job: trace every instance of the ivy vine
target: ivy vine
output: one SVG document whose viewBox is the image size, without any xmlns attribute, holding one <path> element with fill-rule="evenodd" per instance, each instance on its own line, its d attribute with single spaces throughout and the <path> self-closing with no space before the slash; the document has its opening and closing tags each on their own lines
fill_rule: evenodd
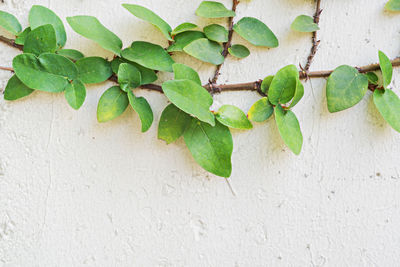
<svg viewBox="0 0 400 267">
<path fill-rule="evenodd" d="M 135 41 L 125 49 L 119 37 L 104 26 L 97 18 L 90 16 L 67 17 L 67 22 L 75 32 L 95 42 L 105 49 L 114 53 L 114 58 L 110 61 L 101 57 L 85 57 L 80 51 L 64 48 L 67 38 L 64 26 L 60 18 L 53 11 L 43 6 L 33 5 L 29 13 L 29 27 L 23 29 L 15 16 L 0 10 L 0 26 L 14 35 L 15 40 L 0 36 L 0 41 L 24 52 L 13 59 L 12 67 L 0 67 L 0 69 L 14 72 L 4 91 L 4 99 L 11 101 L 26 97 L 36 90 L 55 93 L 63 92 L 68 103 L 74 109 L 80 109 L 87 95 L 85 85 L 111 81 L 117 84 L 105 91 L 99 100 L 97 110 L 97 120 L 102 123 L 109 121 L 121 115 L 130 106 L 139 114 L 144 133 L 153 125 L 153 112 L 146 98 L 135 96 L 135 89 L 140 88 L 163 93 L 171 103 L 162 112 L 158 126 L 158 138 L 170 144 L 182 137 L 195 160 L 207 171 L 222 177 L 230 177 L 232 170 L 231 159 L 233 144 L 230 128 L 246 130 L 253 128 L 252 122 L 264 122 L 274 115 L 278 130 L 284 142 L 294 154 L 300 154 L 303 144 L 303 137 L 298 119 L 292 110 L 304 96 L 304 87 L 301 80 L 322 77 L 327 77 L 326 93 L 328 110 L 333 113 L 351 108 L 362 100 L 368 90 L 373 91 L 373 101 L 382 116 L 396 131 L 400 132 L 400 99 L 389 87 L 392 80 L 393 66 L 400 66 L 400 59 L 391 60 L 380 50 L 378 54 L 379 63 L 361 67 L 342 65 L 331 71 L 309 72 L 310 67 L 319 45 L 317 34 L 321 12 L 321 0 L 316 0 L 316 10 L 314 16 L 300 15 L 291 24 L 292 29 L 299 32 L 312 33 L 312 47 L 305 66 L 299 69 L 294 65 L 285 66 L 275 74 L 254 82 L 237 84 L 217 84 L 222 64 L 229 55 L 240 59 L 250 56 L 250 50 L 244 45 L 231 43 L 233 34 L 237 34 L 254 46 L 274 48 L 279 46 L 278 38 L 265 23 L 254 17 L 244 17 L 235 22 L 238 0 L 232 0 L 232 8 L 228 9 L 221 3 L 213 1 L 202 1 L 195 14 L 204 18 L 228 18 L 228 28 L 218 24 L 209 24 L 201 30 L 193 23 L 185 22 L 172 29 L 168 23 L 146 7 L 132 4 L 122 4 L 124 8 L 135 16 L 154 25 L 169 42 L 166 48 L 149 42 Z M 262 97 L 250 107 L 247 114 L 237 107 L 225 104 L 216 111 L 209 110 L 213 103 L 213 94 L 231 90 L 242 90 L 257 91 Z M 201 61 L 216 65 L 215 73 L 204 86 L 197 72 L 184 64 L 176 63 L 172 56 L 176 53 L 184 53 Z M 172 72 L 175 78 L 159 85 L 153 84 L 157 79 L 157 72 Z M 400 11 L 400 0 L 390 0 L 385 7 L 388 11 Z M 376 71 L 381 71 L 382 79 L 378 78 Z"/>
</svg>

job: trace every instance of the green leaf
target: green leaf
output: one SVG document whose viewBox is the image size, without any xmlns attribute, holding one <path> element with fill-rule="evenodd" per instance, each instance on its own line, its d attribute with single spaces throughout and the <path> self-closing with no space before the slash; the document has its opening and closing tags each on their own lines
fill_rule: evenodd
<svg viewBox="0 0 400 267">
<path fill-rule="evenodd" d="M 328 109 L 330 113 L 341 111 L 352 107 L 361 101 L 368 89 L 368 78 L 364 75 L 359 73 L 358 70 L 350 66 L 342 65 L 335 69 L 328 79 L 327 83 L 326 90 Z"/>
<path fill-rule="evenodd" d="M 201 86 L 202 85 L 201 82 L 200 78 L 197 72 L 193 69 L 183 64 L 175 63 L 173 66 L 174 75 L 174 79 L 177 80 L 182 80 L 184 79 L 191 80 Z"/>
<path fill-rule="evenodd" d="M 58 51 L 57 50 L 57 54 L 64 56 L 68 58 L 73 61 L 76 61 L 80 59 L 84 58 L 84 56 L 80 51 L 72 49 L 62 49 Z"/>
<path fill-rule="evenodd" d="M 275 107 L 275 118 L 278 129 L 281 136 L 285 144 L 297 155 L 299 155 L 301 151 L 303 142 L 303 138 L 298 120 L 294 113 L 289 110 L 285 110 L 279 105 Z"/>
<path fill-rule="evenodd" d="M 244 112 L 240 109 L 232 105 L 223 105 L 218 111 L 216 114 L 216 118 L 219 122 L 228 127 L 238 129 L 249 129 L 253 128 L 253 127 L 251 123 L 246 116 Z"/>
<path fill-rule="evenodd" d="M 271 84 L 274 78 L 274 75 L 269 75 L 271 76 L 268 76 L 263 80 L 261 84 L 261 88 L 260 88 L 263 93 L 266 94 L 269 90 Z"/>
<path fill-rule="evenodd" d="M 198 25 L 191 23 L 186 23 L 188 22 L 184 23 L 183 23 L 177 26 L 171 33 L 172 36 L 176 36 L 178 34 L 191 30 L 198 27 L 196 26 Z"/>
<path fill-rule="evenodd" d="M 164 110 L 161 115 L 158 127 L 158 138 L 165 141 L 169 144 L 174 142 L 183 135 L 188 125 L 191 123 L 192 117 L 172 104 L 169 104 Z"/>
<path fill-rule="evenodd" d="M 65 30 L 63 23 L 59 17 L 51 10 L 43 6 L 37 5 L 33 5 L 29 13 L 29 23 L 32 30 L 44 25 L 48 24 L 52 25 L 54 29 L 56 34 L 56 38 L 58 47 L 63 47 L 66 43 L 67 38 Z"/>
<path fill-rule="evenodd" d="M 128 60 L 136 63 L 150 69 L 169 72 L 172 72 L 172 66 L 174 62 L 171 57 L 161 46 L 154 44 L 146 42 L 141 41 L 137 41 L 132 43 L 131 47 L 123 50 L 122 53 L 122 57 Z"/>
<path fill-rule="evenodd" d="M 229 54 L 230 54 L 235 57 L 240 58 L 245 58 L 249 56 L 250 54 L 250 52 L 248 48 L 242 45 L 235 44 L 237 45 L 233 45 L 229 48 L 228 49 Z"/>
<path fill-rule="evenodd" d="M 16 74 L 21 81 L 27 86 L 33 89 L 50 92 L 59 92 L 64 91 L 70 80 L 75 80 L 78 75 L 78 71 L 74 63 L 65 57 L 58 55 L 49 53 L 45 53 L 37 57 L 32 54 L 22 54 L 15 57 L 13 61 L 13 67 Z"/>
<path fill-rule="evenodd" d="M 379 80 L 378 76 L 373 72 L 369 72 L 365 74 L 367 77 L 370 84 L 372 84 L 377 85 Z"/>
<path fill-rule="evenodd" d="M 67 101 L 71 107 L 77 110 L 82 106 L 86 97 L 86 89 L 84 84 L 79 80 L 75 80 L 70 83 L 67 86 L 65 90 L 65 97 Z"/>
<path fill-rule="evenodd" d="M 168 47 L 167 51 L 170 52 L 179 52 L 183 51 L 183 48 L 190 44 L 192 42 L 198 39 L 205 38 L 205 34 L 203 32 L 197 31 L 186 31 L 175 36 L 175 41 L 172 45 Z"/>
<path fill-rule="evenodd" d="M 299 79 L 299 73 L 295 65 L 288 65 L 277 72 L 272 81 L 269 88 L 268 93 L 269 101 L 274 105 L 278 105 L 279 103 L 284 104 L 290 101 L 294 96 L 296 91 L 297 83 Z"/>
<path fill-rule="evenodd" d="M 148 84 L 149 84 L 157 80 L 158 78 L 156 74 L 153 70 L 146 68 L 136 63 L 117 57 L 111 62 L 111 67 L 113 72 L 118 75 L 118 72 L 120 64 L 124 63 L 128 63 L 134 66 L 135 67 L 140 71 L 141 75 L 141 85 Z"/>
<path fill-rule="evenodd" d="M 392 80 L 393 68 L 390 59 L 381 51 L 379 51 L 379 58 L 380 66 L 382 73 L 383 83 L 383 87 L 386 88 L 389 86 Z"/>
<path fill-rule="evenodd" d="M 399 132 L 400 132 L 400 98 L 391 90 L 388 89 L 384 90 L 374 90 L 373 98 L 375 105 L 384 119 L 390 124 L 392 128 Z"/>
<path fill-rule="evenodd" d="M 199 165 L 207 171 L 221 177 L 230 177 L 232 170 L 231 158 L 233 150 L 233 140 L 229 128 L 223 125 L 217 121 L 215 126 L 213 127 L 208 124 L 201 122 L 196 119 L 192 119 L 192 122 L 184 134 L 184 140 L 193 157 Z"/>
<path fill-rule="evenodd" d="M 4 99 L 10 101 L 16 100 L 26 96 L 30 95 L 34 90 L 28 87 L 20 81 L 16 75 L 13 75 L 8 82 L 4 92 Z"/>
<path fill-rule="evenodd" d="M 25 40 L 23 49 L 24 53 L 31 53 L 37 55 L 37 56 L 43 53 L 49 52 L 50 53 L 55 53 L 57 45 L 56 40 L 56 35 L 53 26 L 48 24 L 39 27 L 31 31 L 27 36 Z"/>
<path fill-rule="evenodd" d="M 303 98 L 304 94 L 304 87 L 300 80 L 297 80 L 297 84 L 294 96 L 292 101 L 289 107 L 290 108 L 292 108 L 297 105 L 302 98 Z"/>
<path fill-rule="evenodd" d="M 121 115 L 126 109 L 129 104 L 127 93 L 121 90 L 119 86 L 113 86 L 105 91 L 101 97 L 98 104 L 97 111 L 97 118 L 99 122 L 106 122 L 112 120 L 117 117 Z"/>
<path fill-rule="evenodd" d="M 194 82 L 190 80 L 171 80 L 163 83 L 162 88 L 164 93 L 171 102 L 180 109 L 196 117 L 200 120 L 208 123 L 211 125 L 215 125 L 215 121 L 213 113 L 209 110 L 213 102 L 212 98 L 208 91 L 201 86 Z"/>
<path fill-rule="evenodd" d="M 128 63 L 123 63 L 119 65 L 118 76 L 118 82 L 120 85 L 122 90 L 126 92 L 130 91 L 130 89 L 134 89 L 140 86 L 141 84 L 141 74 L 139 70 L 134 66 Z"/>
<path fill-rule="evenodd" d="M 303 15 L 299 15 L 301 16 L 296 17 L 291 26 L 292 29 L 299 32 L 314 32 L 320 29 L 318 25 L 318 24 L 315 23 L 313 18 L 309 16 Z"/>
<path fill-rule="evenodd" d="M 13 15 L 4 11 L 1 11 L 0 9 L 0 26 L 15 35 L 18 35 L 22 30 L 22 28 L 17 18 Z"/>
<path fill-rule="evenodd" d="M 273 47 L 278 47 L 279 43 L 278 40 L 272 31 L 261 21 L 255 18 L 249 17 L 243 17 L 239 22 L 234 25 L 233 29 L 237 33 L 243 38 L 248 41 L 252 44 L 256 46 L 261 46 L 275 48 Z"/>
<path fill-rule="evenodd" d="M 248 118 L 252 121 L 259 122 L 263 122 L 269 118 L 270 118 L 274 111 L 273 105 L 270 103 L 267 97 L 263 97 L 263 98 L 254 103 L 250 109 L 248 113 Z"/>
<path fill-rule="evenodd" d="M 30 27 L 26 27 L 28 28 L 25 28 L 23 32 L 18 34 L 15 40 L 15 43 L 19 45 L 24 45 L 27 35 L 31 32 L 31 28 Z"/>
<path fill-rule="evenodd" d="M 120 55 L 122 47 L 122 42 L 118 36 L 113 33 L 101 24 L 97 18 L 90 16 L 76 16 L 72 17 L 68 17 L 67 21 L 75 32 L 95 42 L 105 49 L 110 51 L 118 55 Z"/>
<path fill-rule="evenodd" d="M 141 131 L 144 132 L 148 131 L 151 126 L 153 122 L 153 113 L 151 108 L 149 104 L 145 98 L 141 97 L 137 97 L 133 94 L 131 90 L 128 90 L 128 94 L 129 102 L 132 107 L 138 114 L 142 124 L 142 128 Z"/>
<path fill-rule="evenodd" d="M 385 5 L 385 9 L 391 11 L 400 11 L 400 0 L 391 0 Z"/>
<path fill-rule="evenodd" d="M 215 65 L 219 65 L 223 63 L 224 62 L 224 58 L 222 55 L 223 48 L 217 43 L 204 38 L 196 40 L 195 40 L 185 47 L 184 46 L 184 51 L 188 54 L 202 61 L 210 63 Z"/>
<path fill-rule="evenodd" d="M 112 72 L 111 65 L 108 61 L 103 58 L 99 57 L 86 57 L 79 60 L 75 63 L 78 69 L 79 74 L 79 78 L 83 83 L 87 84 L 100 83 L 105 81 L 112 76 Z"/>
<path fill-rule="evenodd" d="M 203 1 L 200 5 L 196 11 L 196 15 L 201 17 L 208 18 L 217 18 L 232 17 L 236 16 L 235 12 L 226 8 L 223 4 L 218 2 L 212 1 Z"/>
<path fill-rule="evenodd" d="M 166 22 L 160 17 L 152 11 L 145 7 L 139 5 L 129 4 L 122 4 L 122 6 L 135 16 L 150 23 L 159 29 L 168 40 L 172 41 L 171 35 L 170 34 L 172 30 L 169 24 Z"/>
<path fill-rule="evenodd" d="M 207 26 L 203 28 L 203 30 L 207 38 L 212 41 L 219 42 L 228 42 L 228 30 L 224 27 L 220 25 L 216 24 L 212 24 Z"/>
</svg>

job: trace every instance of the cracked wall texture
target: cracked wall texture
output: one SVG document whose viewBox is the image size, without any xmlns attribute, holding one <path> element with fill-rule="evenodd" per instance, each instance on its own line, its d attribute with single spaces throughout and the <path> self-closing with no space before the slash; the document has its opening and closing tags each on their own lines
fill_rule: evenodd
<svg viewBox="0 0 400 267">
<path fill-rule="evenodd" d="M 236 194 L 232 194 L 224 179 L 205 173 L 192 159 L 182 140 L 169 146 L 157 139 L 157 122 L 147 134 L 141 134 L 138 116 L 130 110 L 114 121 L 104 124 L 96 123 L 96 108 L 99 97 L 111 84 L 88 86 L 87 101 L 79 111 L 72 111 L 61 94 L 35 93 L 23 100 L 10 103 L 0 98 L 0 267 L 23 266 L 397 266 L 400 260 L 400 169 L 400 137 L 382 119 L 373 105 L 370 93 L 353 109 L 335 114 L 328 114 L 324 92 L 325 79 L 313 79 L 305 84 L 305 97 L 295 109 L 301 124 L 305 140 L 302 154 L 296 157 L 283 145 L 273 121 L 256 125 L 252 132 L 234 131 L 233 174 L 230 181 Z M 393 58 L 398 56 L 400 48 L 400 14 L 390 14 L 383 11 L 385 0 L 347 0 L 323 1 L 320 37 L 322 41 L 311 70 L 330 69 L 342 64 L 363 65 L 376 62 L 379 48 Z M 310 35 L 294 33 L 289 26 L 298 14 L 314 14 L 313 2 L 304 0 L 254 0 L 242 2 L 238 8 L 238 17 L 254 16 L 266 22 L 279 38 L 281 47 L 274 49 L 257 49 L 251 46 L 252 56 L 240 61 L 228 58 L 219 81 L 231 83 L 255 80 L 273 73 L 286 64 L 305 63 L 310 47 Z M 64 21 L 67 16 L 82 14 L 97 16 L 104 24 L 119 35 L 127 47 L 132 40 L 145 40 L 167 45 L 161 34 L 150 25 L 137 19 L 121 7 L 122 1 L 147 5 L 174 26 L 183 21 L 193 21 L 203 26 L 209 21 L 195 17 L 194 12 L 201 0 L 125 0 L 42 0 L 5 0 L 0 9 L 13 13 L 26 25 L 29 7 L 34 3 L 51 7 Z M 76 35 L 67 24 L 68 40 L 67 48 L 79 48 L 87 55 L 113 56 L 92 42 Z M 216 107 L 222 104 L 234 104 L 246 110 L 260 97 L 252 92 L 220 94 L 215 97 Z M 215 69 L 210 65 L 178 55 L 174 58 L 197 69 L 205 82 Z M 167 103 L 163 94 L 141 91 L 154 108 L 156 122 Z M 0 44 L 0 61 L 2 66 L 11 66 L 12 58 L 19 52 Z M 399 94 L 400 72 L 396 69 L 392 85 Z M 4 87 L 11 73 L 0 72 L 0 89 Z M 169 74 L 160 76 L 160 81 L 171 78 Z M 245 42 L 236 36 L 234 42 Z"/>
</svg>

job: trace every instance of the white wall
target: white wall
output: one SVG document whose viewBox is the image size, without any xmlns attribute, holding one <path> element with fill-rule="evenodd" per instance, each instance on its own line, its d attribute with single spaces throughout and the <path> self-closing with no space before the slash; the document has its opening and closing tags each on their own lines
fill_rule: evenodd
<svg viewBox="0 0 400 267">
<path fill-rule="evenodd" d="M 230 181 L 237 195 L 232 194 L 225 180 L 206 173 L 192 159 L 182 140 L 169 146 L 157 139 L 157 122 L 147 134 L 141 134 L 138 116 L 130 111 L 109 124 L 96 123 L 97 100 L 109 84 L 89 86 L 86 104 L 78 111 L 72 110 L 61 95 L 38 92 L 23 100 L 10 103 L 0 99 L 0 267 L 21 266 L 397 266 L 400 260 L 400 165 L 400 136 L 383 121 L 373 105 L 370 92 L 361 103 L 351 110 L 332 115 L 327 112 L 324 90 L 325 79 L 314 79 L 305 84 L 305 97 L 295 110 L 300 120 L 305 140 L 302 154 L 296 158 L 284 145 L 272 120 L 248 132 L 234 131 L 233 174 Z M 386 0 L 322 0 L 321 42 L 312 70 L 330 69 L 342 64 L 363 65 L 377 61 L 377 52 L 380 48 L 392 58 L 398 55 L 400 47 L 400 16 L 382 11 Z M 302 0 L 253 0 L 239 4 L 238 17 L 254 16 L 266 22 L 279 38 L 281 46 L 272 50 L 251 48 L 253 55 L 242 61 L 227 59 L 220 81 L 230 83 L 252 81 L 273 73 L 286 64 L 304 63 L 310 48 L 310 35 L 291 32 L 290 24 L 298 14 L 314 14 L 313 2 Z M 161 35 L 151 26 L 135 18 L 119 5 L 123 2 L 138 3 L 150 7 L 174 26 L 183 21 L 193 21 L 203 26 L 209 21 L 195 17 L 194 12 L 201 0 L 116 0 L 5 0 L 0 9 L 16 14 L 25 26 L 31 4 L 41 4 L 54 9 L 64 20 L 68 16 L 82 14 L 94 15 L 123 39 L 125 46 L 134 40 L 146 40 L 166 45 Z M 234 104 L 246 110 L 260 97 L 256 93 L 223 93 L 215 97 L 216 104 Z M 88 55 L 112 56 L 91 42 L 80 37 L 67 26 L 69 41 L 67 47 L 80 49 Z M 186 63 L 199 70 L 205 83 L 214 70 L 213 66 L 176 55 L 176 60 Z M 167 102 L 163 95 L 142 91 L 154 108 L 156 122 Z M 0 65 L 9 66 L 17 51 L 0 44 Z M 0 72 L 0 89 L 4 87 L 11 73 Z M 399 94 L 400 72 L 395 70 L 393 86 Z M 171 77 L 165 74 L 159 82 Z M 245 42 L 236 37 L 234 42 Z"/>
</svg>

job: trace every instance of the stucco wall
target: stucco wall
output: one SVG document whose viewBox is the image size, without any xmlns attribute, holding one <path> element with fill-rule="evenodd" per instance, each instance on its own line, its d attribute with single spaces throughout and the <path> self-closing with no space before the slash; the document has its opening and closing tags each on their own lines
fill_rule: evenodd
<svg viewBox="0 0 400 267">
<path fill-rule="evenodd" d="M 296 157 L 283 145 L 272 119 L 249 132 L 234 131 L 233 175 L 230 180 L 235 196 L 230 190 L 225 180 L 206 173 L 192 159 L 182 140 L 169 146 L 157 139 L 157 121 L 167 102 L 162 94 L 142 91 L 154 109 L 156 122 L 148 133 L 141 134 L 139 117 L 130 110 L 111 123 L 99 124 L 96 120 L 97 101 L 109 84 L 89 86 L 86 104 L 78 111 L 71 110 L 61 94 L 35 93 L 26 99 L 12 103 L 6 102 L 0 96 L 0 267 L 21 266 L 397 266 L 400 260 L 400 153 L 400 136 L 383 121 L 373 105 L 370 93 L 353 109 L 332 115 L 327 112 L 324 90 L 325 79 L 314 79 L 305 83 L 305 97 L 295 109 L 301 124 L 305 140 L 302 154 Z M 377 61 L 377 52 L 380 48 L 393 59 L 400 53 L 400 16 L 382 11 L 386 0 L 322 0 L 321 45 L 311 70 L 330 69 L 342 64 L 363 65 Z M 241 61 L 228 59 L 219 81 L 228 83 L 252 81 L 273 73 L 286 64 L 304 63 L 310 48 L 310 35 L 294 33 L 289 25 L 298 14 L 314 14 L 313 2 L 304 0 L 255 0 L 242 2 L 238 9 L 238 17 L 250 15 L 265 21 L 280 39 L 280 48 L 270 50 L 251 47 L 252 55 Z M 135 18 L 120 6 L 124 2 L 137 3 L 148 6 L 174 26 L 183 21 L 191 21 L 203 26 L 209 21 L 195 17 L 194 12 L 201 0 L 67 0 L 5 0 L 0 9 L 13 13 L 26 25 L 29 7 L 34 3 L 51 7 L 64 21 L 67 16 L 82 14 L 94 15 L 120 36 L 126 47 L 132 40 L 143 40 L 166 44 L 161 35 L 150 25 Z M 92 42 L 76 35 L 67 24 L 68 40 L 67 48 L 79 48 L 87 55 L 112 56 Z M 226 103 L 238 105 L 246 111 L 259 96 L 253 92 L 217 94 L 215 101 L 217 106 Z M 214 70 L 213 66 L 179 55 L 174 58 L 196 68 L 205 83 Z M 0 44 L 0 65 L 8 67 L 17 51 Z M 0 72 L 0 89 L 4 87 L 11 73 Z M 395 70 L 393 86 L 399 94 L 400 72 Z M 164 74 L 159 81 L 172 77 Z M 245 42 L 236 37 L 235 42 Z"/>
</svg>

